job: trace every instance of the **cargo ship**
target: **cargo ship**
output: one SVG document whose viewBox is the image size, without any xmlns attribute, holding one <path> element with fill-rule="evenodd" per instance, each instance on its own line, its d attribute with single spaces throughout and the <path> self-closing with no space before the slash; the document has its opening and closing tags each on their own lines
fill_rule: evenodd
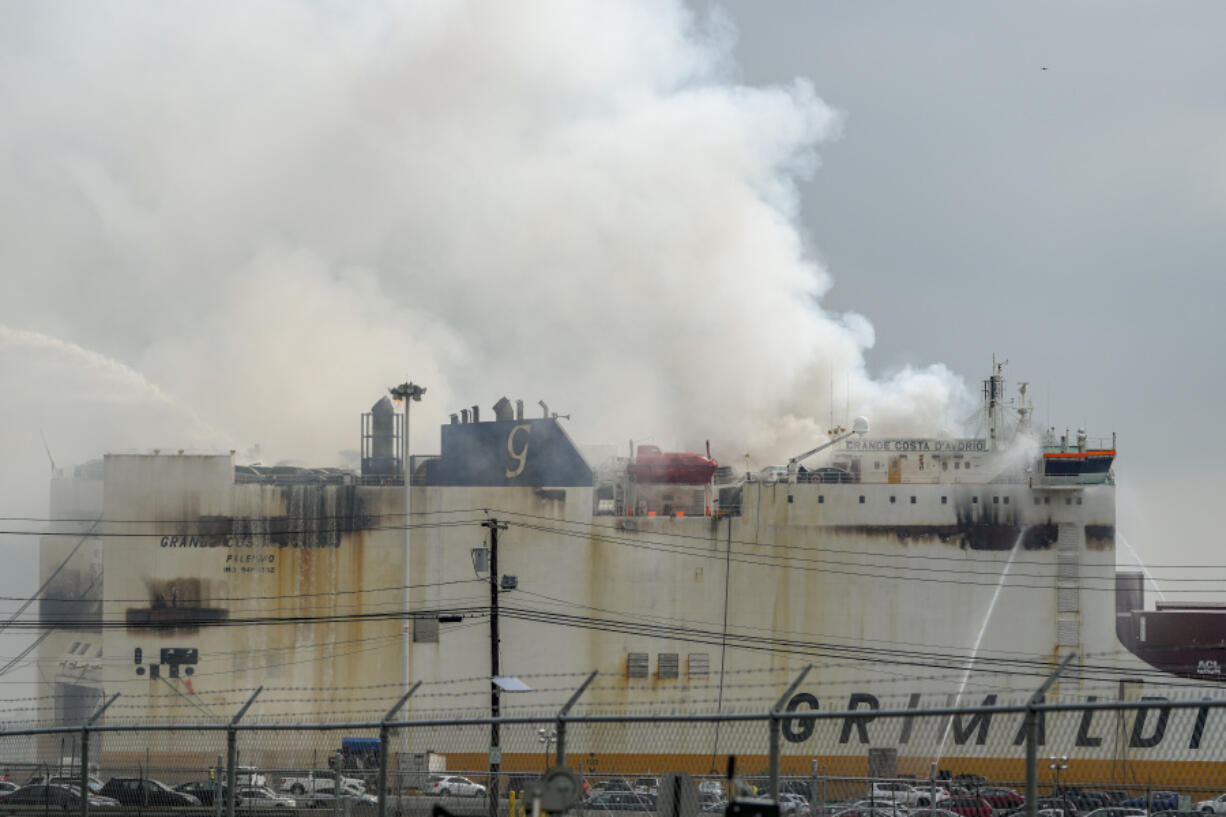
<svg viewBox="0 0 1226 817">
<path fill-rule="evenodd" d="M 522 678 L 526 691 L 503 695 L 503 714 L 554 709 L 590 670 L 600 673 L 576 711 L 765 711 L 806 665 L 814 668 L 786 703 L 789 710 L 906 709 L 1025 701 L 1066 654 L 1076 657 L 1048 698 L 1070 700 L 1219 695 L 1222 613 L 1165 606 L 1148 611 L 1137 575 L 1116 573 L 1114 435 L 1096 440 L 1083 430 L 1032 429 L 1025 384 L 1007 400 L 1002 364 L 995 364 L 984 386 L 981 435 L 877 438 L 864 422 L 833 428 L 815 448 L 763 473 L 738 472 L 711 455 L 632 445 L 621 454 L 591 462 L 556 415 L 526 417 L 522 401 L 499 400 L 489 421 L 473 405 L 442 426 L 438 454 L 406 457 L 403 416 L 385 396 L 361 420 L 361 471 L 236 465 L 232 455 L 118 454 L 52 482 L 52 515 L 63 521 L 43 539 L 40 670 L 54 692 L 40 714 L 50 723 L 78 724 L 111 691 L 123 691 L 124 717 L 141 720 L 230 713 L 256 685 L 317 691 L 292 707 L 306 721 L 369 718 L 419 679 L 440 691 L 409 699 L 406 718 L 486 714 L 490 692 L 490 584 L 498 588 L 500 675 Z M 892 771 L 925 774 L 931 761 L 972 772 L 993 763 L 1020 764 L 1013 720 L 979 717 L 921 729 L 883 720 L 843 730 L 785 728 L 787 770 L 821 759 L 828 769 L 863 774 L 870 749 L 893 751 Z M 1159 761 L 1217 762 L 1199 748 L 1197 712 L 1189 710 L 1102 725 L 1103 737 L 1079 743 L 1079 761 L 1137 781 Z M 717 755 L 747 751 L 732 730 L 676 729 L 645 752 L 631 727 L 608 727 L 580 751 L 595 763 L 708 771 Z M 533 735 L 503 747 L 504 769 L 536 768 L 540 754 Z M 447 745 L 455 737 L 439 731 L 428 748 L 482 767 L 485 751 Z M 250 717 L 276 717 L 287 707 L 270 696 L 256 702 Z M 497 530 L 499 574 L 492 583 L 487 556 Z M 1071 725 L 1079 740 L 1100 727 Z"/>
</svg>

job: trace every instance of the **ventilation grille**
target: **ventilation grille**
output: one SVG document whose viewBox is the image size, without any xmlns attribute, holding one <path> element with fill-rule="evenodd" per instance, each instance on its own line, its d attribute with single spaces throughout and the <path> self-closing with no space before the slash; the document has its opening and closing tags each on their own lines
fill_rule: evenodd
<svg viewBox="0 0 1226 817">
<path fill-rule="evenodd" d="M 662 679 L 674 679 L 679 677 L 679 655 L 676 653 L 659 653 L 657 660 L 657 667 L 658 677 Z"/>
<path fill-rule="evenodd" d="M 1074 647 L 1078 645 L 1079 641 L 1079 628 L 1077 619 L 1073 618 L 1060 618 L 1057 623 L 1057 637 L 1058 645 L 1062 647 Z"/>
<path fill-rule="evenodd" d="M 691 653 L 688 657 L 688 675 L 692 678 L 704 678 L 709 676 L 710 668 L 709 655 L 706 653 Z"/>
<path fill-rule="evenodd" d="M 1062 613 L 1079 611 L 1079 588 L 1075 586 L 1070 587 L 1060 587 L 1057 591 L 1057 611 Z"/>
<path fill-rule="evenodd" d="M 633 652 L 628 654 L 627 667 L 627 678 L 647 678 L 649 671 L 649 654 L 644 652 Z"/>
<path fill-rule="evenodd" d="M 1061 581 L 1076 582 L 1079 578 L 1079 560 L 1076 553 L 1062 553 L 1058 553 L 1057 570 L 1057 579 Z"/>
</svg>

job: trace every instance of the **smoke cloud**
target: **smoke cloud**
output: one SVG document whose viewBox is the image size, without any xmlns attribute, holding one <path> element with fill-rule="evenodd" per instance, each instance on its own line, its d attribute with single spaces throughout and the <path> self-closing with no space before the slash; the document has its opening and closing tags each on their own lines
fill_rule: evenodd
<svg viewBox="0 0 1226 817">
<path fill-rule="evenodd" d="M 8 387 L 0 413 L 6 435 L 6 510 L 26 510 L 46 496 L 40 426 L 61 465 L 122 448 L 246 449 L 259 442 L 265 463 L 285 458 L 326 466 L 357 445 L 357 417 L 391 385 L 410 378 L 430 389 L 414 414 L 414 450 L 437 450 L 437 424 L 464 405 L 488 406 L 503 394 L 572 415 L 571 435 L 591 443 L 636 439 L 693 448 L 709 437 L 718 456 L 767 462 L 813 446 L 833 419 L 864 413 L 882 433 L 939 431 L 969 410 L 964 382 L 940 365 L 871 377 L 864 360 L 874 332 L 865 316 L 825 312 L 820 300 L 833 284 L 798 229 L 796 184 L 818 170 L 817 145 L 838 135 L 840 117 L 806 81 L 761 89 L 737 83 L 731 24 L 668 1 L 527 2 L 189 4 L 7 4 L 0 14 L 0 367 Z"/>
</svg>

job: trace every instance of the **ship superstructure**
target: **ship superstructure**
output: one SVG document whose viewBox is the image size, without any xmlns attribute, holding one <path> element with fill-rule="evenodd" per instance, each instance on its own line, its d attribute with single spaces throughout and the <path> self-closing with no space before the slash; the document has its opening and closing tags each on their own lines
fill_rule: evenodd
<svg viewBox="0 0 1226 817">
<path fill-rule="evenodd" d="M 103 609 L 121 610 L 127 625 L 100 631 L 106 661 L 92 690 L 121 689 L 136 717 L 170 718 L 185 705 L 227 708 L 232 690 L 266 683 L 315 689 L 398 688 L 412 680 L 455 681 L 452 701 L 410 699 L 406 714 L 471 713 L 488 691 L 489 636 L 479 624 L 490 610 L 480 594 L 456 592 L 475 578 L 477 546 L 492 518 L 504 525 L 500 569 L 517 577 L 500 599 L 502 672 L 601 673 L 583 706 L 708 711 L 773 702 L 803 665 L 816 667 L 788 704 L 794 708 L 910 707 L 1025 699 L 1064 655 L 1078 656 L 1054 693 L 1074 698 L 1148 695 L 1178 679 L 1142 664 L 1117 640 L 1113 443 L 1048 429 L 1035 440 L 1026 393 L 1007 403 L 999 365 L 985 388 L 982 436 L 880 437 L 836 427 L 822 455 L 764 474 L 735 473 L 710 455 L 636 448 L 591 467 L 556 416 L 529 418 L 503 398 L 489 422 L 466 410 L 442 428 L 440 453 L 403 464 L 399 426 L 384 400 L 363 424 L 363 474 L 317 469 L 237 467 L 230 456 L 108 455 L 101 480 Z M 946 753 L 971 757 L 1009 750 L 1016 724 L 955 733 Z M 678 734 L 669 752 L 709 755 L 723 750 L 707 733 Z M 537 691 L 507 702 L 503 711 L 551 705 L 548 694 Z M 877 745 L 900 741 L 871 727 L 854 733 Z M 405 526 L 405 470 L 411 482 L 412 516 Z M 846 741 L 847 757 L 862 757 L 864 740 Z M 791 732 L 785 736 L 803 754 L 808 738 Z M 297 620 L 293 627 L 255 624 L 276 618 Z M 344 717 L 332 707 L 303 717 Z"/>
</svg>

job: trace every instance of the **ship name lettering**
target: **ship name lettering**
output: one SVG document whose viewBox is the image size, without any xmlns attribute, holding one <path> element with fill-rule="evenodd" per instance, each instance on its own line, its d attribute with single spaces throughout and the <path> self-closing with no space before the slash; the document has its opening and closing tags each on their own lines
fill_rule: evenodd
<svg viewBox="0 0 1226 817">
<path fill-rule="evenodd" d="M 780 721 L 780 730 L 783 737 L 791 743 L 800 743 L 810 738 L 815 730 L 815 719 L 796 720 L 785 718 Z M 811 710 L 816 710 L 820 707 L 817 698 L 808 692 L 802 692 L 793 696 L 786 705 L 786 712 L 796 712 L 802 704 Z"/>
<path fill-rule="evenodd" d="M 948 724 L 950 742 L 955 746 L 986 745 L 1004 728 L 1015 734 L 1013 745 L 1020 746 L 1025 742 L 1026 729 L 1024 716 L 1018 719 L 1015 733 L 1012 718 L 1002 727 L 990 711 L 951 715 Z M 881 719 L 881 701 L 876 695 L 866 692 L 852 692 L 843 713 L 839 744 L 870 745 L 880 734 L 870 735 L 870 724 Z M 1172 710 L 1169 705 L 1136 710 L 1127 743 L 1133 749 L 1154 749 L 1163 743 L 1167 735 Z M 1078 720 L 1075 743 L 1078 748 L 1101 749 L 1105 738 L 1095 733 L 1101 721 L 1096 710 L 1086 709 L 1065 715 L 1070 719 L 1075 715 Z M 816 719 L 783 716 L 780 720 L 780 731 L 783 738 L 794 744 L 810 740 L 815 735 Z M 1196 709 L 1186 747 L 1190 750 L 1200 750 L 1211 707 L 1206 705 Z M 799 692 L 789 699 L 784 709 L 787 713 L 816 711 L 820 708 L 818 698 L 809 692 Z M 1047 712 L 1040 710 L 1035 713 L 1038 745 L 1046 745 Z M 903 717 L 901 745 L 907 744 L 911 736 L 911 722 L 918 717 L 923 722 L 926 716 L 908 714 Z M 912 692 L 905 710 L 916 711 L 921 710 L 921 694 Z M 998 694 L 987 694 L 976 706 L 990 709 L 998 704 Z M 1163 697 L 1142 697 L 1142 702 L 1161 703 L 1170 700 Z M 1095 704 L 1098 696 L 1087 696 L 1086 704 Z"/>
<path fill-rule="evenodd" d="M 860 744 L 870 744 L 867 729 L 868 723 L 875 719 L 875 716 L 853 717 L 848 716 L 844 721 L 839 740 L 840 744 L 848 743 L 853 728 L 857 731 Z M 853 712 L 860 709 L 862 705 L 873 711 L 880 710 L 880 703 L 877 697 L 867 693 L 853 693 L 848 704 L 848 711 Z"/>
<path fill-rule="evenodd" d="M 1170 707 L 1163 707 L 1158 709 L 1157 721 L 1150 736 L 1144 734 L 1147 721 L 1154 710 L 1148 709 L 1137 709 L 1130 737 L 1129 745 L 1133 748 L 1152 748 L 1161 743 L 1165 735 L 1168 722 L 1171 711 Z M 1164 701 L 1169 699 L 1162 697 L 1151 697 L 1142 697 L 1141 701 Z"/>
<path fill-rule="evenodd" d="M 1197 673 L 1203 675 L 1212 675 L 1217 676 L 1222 675 L 1220 663 L 1215 660 L 1200 660 L 1197 664 Z"/>
<path fill-rule="evenodd" d="M 910 438 L 896 438 L 892 439 L 858 439 L 848 440 L 844 446 L 848 451 L 890 452 L 987 452 L 987 441 L 979 438 L 963 438 L 946 440 L 940 439 Z"/>
<path fill-rule="evenodd" d="M 1102 745 L 1102 738 L 1097 736 L 1090 736 L 1089 733 L 1095 711 L 1091 709 L 1087 709 L 1082 712 L 1076 740 L 1076 746 L 1081 747 L 1097 747 Z M 1086 703 L 1092 703 L 1097 700 L 1097 696 L 1089 696 Z"/>
</svg>

